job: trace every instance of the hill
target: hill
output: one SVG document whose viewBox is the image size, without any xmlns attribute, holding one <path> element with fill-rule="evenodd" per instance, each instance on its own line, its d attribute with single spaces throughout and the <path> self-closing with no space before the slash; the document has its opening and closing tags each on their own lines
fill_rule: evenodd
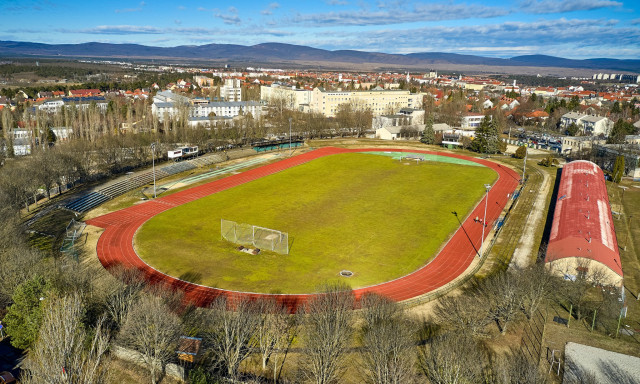
<svg viewBox="0 0 640 384">
<path fill-rule="evenodd" d="M 499 69 L 532 67 L 539 68 L 568 68 L 598 71 L 640 72 L 640 60 L 622 60 L 603 58 L 576 60 L 544 55 L 530 55 L 513 57 L 509 59 L 495 58 L 439 52 L 427 52 L 404 54 L 393 54 L 347 50 L 332 51 L 305 46 L 277 43 L 266 43 L 249 46 L 226 44 L 210 44 L 195 46 L 158 47 L 135 44 L 84 43 L 80 44 L 47 44 L 27 42 L 0 41 L 0 57 L 53 57 L 98 58 L 149 59 L 215 61 L 223 61 L 241 63 L 261 63 L 342 68 L 358 66 L 365 68 L 443 68 L 443 65 L 455 70 L 456 66 L 481 67 L 486 71 L 501 71 Z"/>
</svg>

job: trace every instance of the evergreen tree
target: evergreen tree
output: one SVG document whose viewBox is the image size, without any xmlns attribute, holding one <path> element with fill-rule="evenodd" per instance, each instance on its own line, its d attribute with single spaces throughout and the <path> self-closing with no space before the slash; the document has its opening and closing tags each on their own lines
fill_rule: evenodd
<svg viewBox="0 0 640 384">
<path fill-rule="evenodd" d="M 13 295 L 12 299 L 14 303 L 10 307 L 4 319 L 7 328 L 7 333 L 11 338 L 11 343 L 15 348 L 26 349 L 32 346 L 36 339 L 42 322 L 43 313 L 42 310 L 43 306 L 42 301 L 49 289 L 49 284 L 40 276 L 37 276 L 19 285 Z"/>
<path fill-rule="evenodd" d="M 607 144 L 619 144 L 624 143 L 626 135 L 632 135 L 636 133 L 636 130 L 632 123 L 627 122 L 622 119 L 618 119 L 614 125 L 607 139 Z"/>
<path fill-rule="evenodd" d="M 519 148 L 515 151 L 514 157 L 518 159 L 523 159 L 525 156 L 526 152 L 526 148 L 523 144 L 522 146 L 517 147 Z"/>
<path fill-rule="evenodd" d="M 501 148 L 498 129 L 493 121 L 489 116 L 485 116 L 480 125 L 476 130 L 474 139 L 471 145 L 471 150 L 481 153 L 494 154 L 499 152 Z"/>
<path fill-rule="evenodd" d="M 427 119 L 425 128 L 422 134 L 420 141 L 425 144 L 434 144 L 435 142 L 435 132 L 433 128 L 433 119 L 431 115 L 429 115 Z"/>
<path fill-rule="evenodd" d="M 622 177 L 624 173 L 625 167 L 625 161 L 624 156 L 620 155 L 616 158 L 612 172 L 613 180 L 616 183 L 620 183 Z"/>
</svg>

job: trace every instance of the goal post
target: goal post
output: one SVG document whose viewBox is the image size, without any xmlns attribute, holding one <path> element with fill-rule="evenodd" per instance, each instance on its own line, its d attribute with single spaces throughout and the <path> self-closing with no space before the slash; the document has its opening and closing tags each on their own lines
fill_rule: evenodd
<svg viewBox="0 0 640 384">
<path fill-rule="evenodd" d="M 282 254 L 289 254 L 289 248 L 288 233 L 268 228 L 242 223 L 238 223 L 229 220 L 221 219 L 221 237 L 230 242 L 242 245 L 251 245 L 264 250 L 268 250 Z"/>
</svg>

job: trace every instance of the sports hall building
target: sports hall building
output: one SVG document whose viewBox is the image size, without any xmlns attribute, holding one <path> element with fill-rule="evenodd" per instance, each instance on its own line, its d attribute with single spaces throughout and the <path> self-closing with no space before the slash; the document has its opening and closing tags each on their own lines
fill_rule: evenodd
<svg viewBox="0 0 640 384">
<path fill-rule="evenodd" d="M 603 172 L 597 165 L 588 161 L 581 160 L 568 163 L 563 168 L 545 262 L 552 271 L 572 280 L 580 276 L 590 278 L 597 276 L 600 284 L 607 285 L 622 286 L 623 274 L 615 231 Z"/>
</svg>

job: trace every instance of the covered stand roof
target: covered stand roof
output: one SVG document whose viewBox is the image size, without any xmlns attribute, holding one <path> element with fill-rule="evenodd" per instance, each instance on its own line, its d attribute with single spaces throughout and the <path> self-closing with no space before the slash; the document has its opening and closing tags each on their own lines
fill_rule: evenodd
<svg viewBox="0 0 640 384">
<path fill-rule="evenodd" d="M 588 161 L 580 160 L 568 163 L 563 167 L 550 237 L 545 262 L 574 257 L 581 257 L 599 262 L 620 276 L 623 276 L 610 206 L 603 172 L 597 165 Z"/>
</svg>

